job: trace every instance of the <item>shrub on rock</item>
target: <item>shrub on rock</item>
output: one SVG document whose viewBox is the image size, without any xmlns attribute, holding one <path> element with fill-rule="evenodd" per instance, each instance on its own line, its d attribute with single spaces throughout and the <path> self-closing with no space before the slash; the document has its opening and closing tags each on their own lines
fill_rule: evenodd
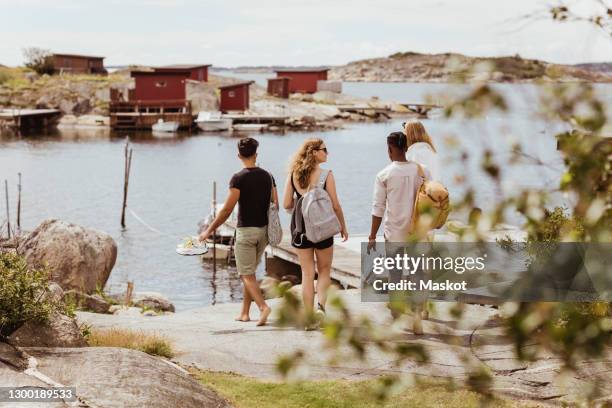
<svg viewBox="0 0 612 408">
<path fill-rule="evenodd" d="M 26 261 L 23 257 L 13 253 L 0 253 L 0 336 L 7 336 L 26 322 L 30 321 L 39 322 L 45 322 L 52 313 L 62 309 L 63 304 L 59 302 L 49 287 L 49 271 L 43 268 L 39 269 L 29 267 Z"/>
</svg>

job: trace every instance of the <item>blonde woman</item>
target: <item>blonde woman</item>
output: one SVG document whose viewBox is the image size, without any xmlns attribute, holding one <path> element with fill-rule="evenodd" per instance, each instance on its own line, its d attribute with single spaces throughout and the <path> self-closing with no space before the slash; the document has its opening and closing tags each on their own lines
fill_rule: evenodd
<svg viewBox="0 0 612 408">
<path fill-rule="evenodd" d="M 333 248 L 334 238 L 331 237 L 320 242 L 314 243 L 303 237 L 298 240 L 292 240 L 292 245 L 296 250 L 302 273 L 302 293 L 303 301 L 307 314 L 312 313 L 314 305 L 314 287 L 315 269 L 317 273 L 317 287 L 318 301 L 317 314 L 324 314 L 327 292 L 331 282 L 330 274 L 333 255 Z M 325 143 L 320 139 L 307 139 L 298 150 L 293 159 L 290 166 L 289 176 L 285 185 L 283 207 L 288 210 L 293 210 L 297 200 L 318 183 L 323 170 L 319 165 L 327 161 L 328 153 Z M 341 229 L 340 233 L 344 241 L 348 240 L 348 235 L 342 209 L 337 196 L 335 179 L 333 173 L 329 171 L 324 182 L 324 188 L 330 197 L 334 211 L 340 223 Z M 292 218 L 292 237 L 294 234 L 294 223 Z"/>
<path fill-rule="evenodd" d="M 415 120 L 403 123 L 404 133 L 407 139 L 408 149 L 406 153 L 406 160 L 413 161 L 418 163 L 429 171 L 432 180 L 440 181 L 440 167 L 437 152 L 432 141 L 423 124 L 420 121 Z"/>
</svg>

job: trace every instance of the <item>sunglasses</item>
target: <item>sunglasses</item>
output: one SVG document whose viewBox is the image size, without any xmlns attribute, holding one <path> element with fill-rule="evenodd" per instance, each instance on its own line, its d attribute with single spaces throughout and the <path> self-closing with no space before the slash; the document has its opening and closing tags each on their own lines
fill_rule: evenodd
<svg viewBox="0 0 612 408">
<path fill-rule="evenodd" d="M 316 150 L 320 151 L 324 151 L 327 155 L 328 153 L 328 152 L 327 148 L 323 147 L 325 148 L 320 148 Z"/>
</svg>

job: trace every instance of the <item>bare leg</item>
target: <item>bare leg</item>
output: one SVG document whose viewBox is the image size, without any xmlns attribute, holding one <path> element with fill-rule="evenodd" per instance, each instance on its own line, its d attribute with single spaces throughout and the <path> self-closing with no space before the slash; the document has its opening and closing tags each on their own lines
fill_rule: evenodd
<svg viewBox="0 0 612 408">
<path fill-rule="evenodd" d="M 246 322 L 250 321 L 250 309 L 251 303 L 253 300 L 248 291 L 246 285 L 245 285 L 243 289 L 243 299 L 241 313 L 234 319 L 237 321 Z"/>
<path fill-rule="evenodd" d="M 296 249 L 302 273 L 302 294 L 304 307 L 307 315 L 313 311 L 314 301 L 314 277 L 315 273 L 314 254 L 314 249 Z"/>
<path fill-rule="evenodd" d="M 259 326 L 265 325 L 268 317 L 271 311 L 270 307 L 266 303 L 262 293 L 256 279 L 255 274 L 250 275 L 241 275 L 241 278 L 246 289 L 250 295 L 257 305 L 260 311 L 260 318 L 257 324 Z"/>
<path fill-rule="evenodd" d="M 422 335 L 423 333 L 422 320 L 423 304 L 422 303 L 418 303 L 413 306 L 413 333 L 416 335 Z"/>
<path fill-rule="evenodd" d="M 317 291 L 318 303 L 325 309 L 327 294 L 331 281 L 330 275 L 331 273 L 331 267 L 333 256 L 333 246 L 325 249 L 315 249 L 317 270 L 318 274 L 317 281 Z"/>
</svg>

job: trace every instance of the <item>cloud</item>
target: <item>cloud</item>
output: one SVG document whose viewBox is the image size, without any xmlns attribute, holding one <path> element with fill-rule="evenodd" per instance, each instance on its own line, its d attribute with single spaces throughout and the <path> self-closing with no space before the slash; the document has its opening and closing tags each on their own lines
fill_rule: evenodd
<svg viewBox="0 0 612 408">
<path fill-rule="evenodd" d="M 592 60 L 612 60 L 612 42 L 595 29 L 581 24 L 559 24 L 544 20 L 526 24 L 523 16 L 545 8 L 548 0 L 514 0 L 510 2 L 483 0 L 442 1 L 344 0 L 329 1 L 265 0 L 256 2 L 245 0 L 225 2 L 186 0 L 148 0 L 96 2 L 61 0 L 51 3 L 40 0 L 3 1 L 0 19 L 0 37 L 12 39 L 0 43 L 0 63 L 15 65 L 22 62 L 21 48 L 34 45 L 57 51 L 106 55 L 108 65 L 135 63 L 156 65 L 183 62 L 208 62 L 220 66 L 283 64 L 288 65 L 313 65 L 340 64 L 359 59 L 383 56 L 399 51 L 411 51 L 437 53 L 450 51 L 483 56 L 515 54 L 559 62 L 576 62 Z"/>
</svg>

